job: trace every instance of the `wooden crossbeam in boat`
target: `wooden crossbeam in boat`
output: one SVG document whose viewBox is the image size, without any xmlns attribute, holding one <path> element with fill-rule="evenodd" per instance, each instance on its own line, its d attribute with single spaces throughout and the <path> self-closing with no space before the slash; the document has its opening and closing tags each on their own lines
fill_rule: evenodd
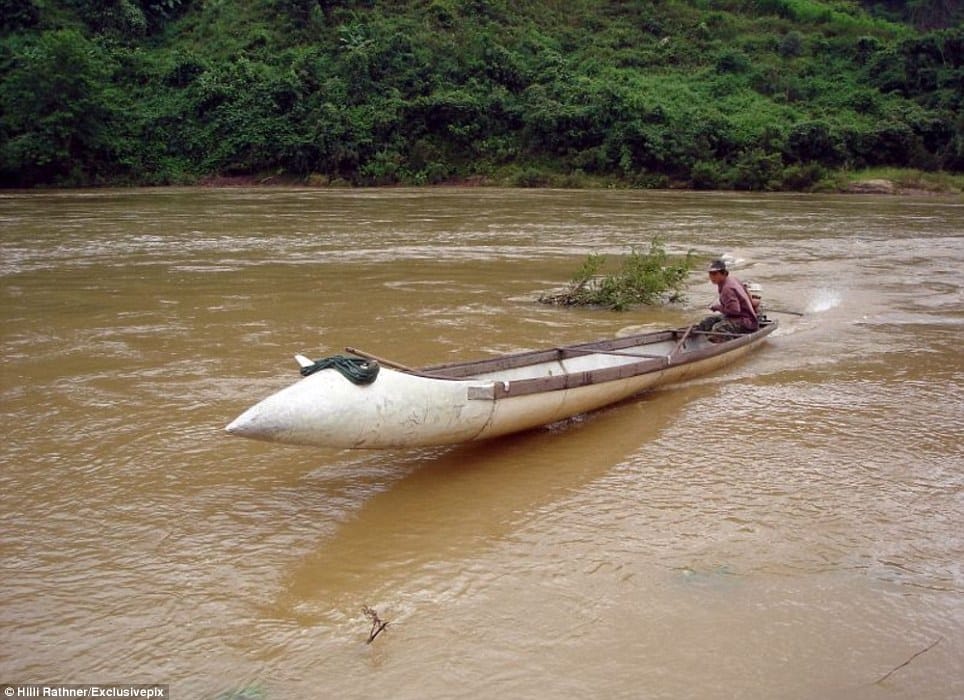
<svg viewBox="0 0 964 700">
<path fill-rule="evenodd" d="M 554 348 L 564 356 L 559 359 L 565 359 L 565 355 L 585 355 L 596 354 L 616 356 L 641 359 L 658 358 L 663 358 L 667 356 L 663 354 L 633 353 L 618 352 L 613 350 L 605 350 L 585 348 L 559 347 Z"/>
</svg>

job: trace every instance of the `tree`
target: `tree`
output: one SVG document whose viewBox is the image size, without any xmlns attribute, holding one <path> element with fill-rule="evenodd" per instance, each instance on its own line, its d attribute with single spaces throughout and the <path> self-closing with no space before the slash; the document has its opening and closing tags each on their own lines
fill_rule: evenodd
<svg viewBox="0 0 964 700">
<path fill-rule="evenodd" d="M 827 124 L 821 121 L 799 123 L 793 127 L 788 134 L 785 151 L 790 161 L 803 163 L 812 161 L 827 165 L 839 164 L 842 156 L 838 140 Z"/>
<path fill-rule="evenodd" d="M 0 86 L 0 179 L 6 183 L 28 186 L 38 183 L 81 179 L 102 170 L 109 159 L 115 116 L 105 100 L 109 69 L 108 58 L 102 50 L 75 30 L 60 30 L 42 34 L 21 46 Z"/>
<path fill-rule="evenodd" d="M 0 28 L 4 33 L 13 31 L 17 31 L 35 26 L 39 22 L 40 12 L 33 0 L 0 0 Z"/>
</svg>

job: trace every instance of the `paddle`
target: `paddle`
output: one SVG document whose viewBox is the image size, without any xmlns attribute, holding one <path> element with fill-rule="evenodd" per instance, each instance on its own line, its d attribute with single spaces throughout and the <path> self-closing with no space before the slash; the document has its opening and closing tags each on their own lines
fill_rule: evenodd
<svg viewBox="0 0 964 700">
<path fill-rule="evenodd" d="M 768 307 L 764 311 L 767 313 L 779 313 L 792 315 L 804 317 L 805 313 L 795 311 L 780 309 L 775 309 Z"/>
<path fill-rule="evenodd" d="M 678 352 L 685 342 L 697 324 L 691 324 L 679 340 L 676 345 L 668 355 L 667 357 L 670 358 Z"/>
<path fill-rule="evenodd" d="M 357 355 L 366 359 L 373 360 L 382 365 L 408 372 L 417 372 L 417 370 L 402 364 L 388 360 L 372 354 L 364 352 L 352 347 L 346 347 L 345 350 L 350 353 Z"/>
</svg>

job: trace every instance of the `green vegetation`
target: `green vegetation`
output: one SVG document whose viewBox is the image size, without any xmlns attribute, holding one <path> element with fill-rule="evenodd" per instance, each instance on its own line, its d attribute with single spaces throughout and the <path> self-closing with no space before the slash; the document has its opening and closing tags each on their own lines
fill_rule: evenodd
<svg viewBox="0 0 964 700">
<path fill-rule="evenodd" d="M 663 242 L 657 238 L 652 241 L 648 252 L 643 253 L 634 248 L 621 261 L 619 269 L 615 273 L 601 274 L 606 262 L 605 256 L 591 253 L 574 275 L 565 291 L 539 297 L 542 303 L 562 305 L 592 305 L 622 311 L 636 304 L 655 304 L 667 296 L 669 301 L 679 301 L 683 300 L 682 289 L 694 264 L 693 252 L 680 259 L 672 259 L 667 255 Z"/>
<path fill-rule="evenodd" d="M 608 186 L 807 191 L 839 181 L 840 173 L 879 167 L 964 172 L 964 33 L 960 3 L 938 0 L 414 0 L 0 0 L 0 187 L 191 183 L 214 177 L 270 178 L 334 185 L 420 185 L 471 180 L 517 186 Z"/>
</svg>

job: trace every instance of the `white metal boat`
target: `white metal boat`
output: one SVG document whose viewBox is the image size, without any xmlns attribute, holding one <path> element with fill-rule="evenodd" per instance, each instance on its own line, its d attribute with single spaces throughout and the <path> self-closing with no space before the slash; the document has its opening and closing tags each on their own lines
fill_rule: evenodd
<svg viewBox="0 0 964 700">
<path fill-rule="evenodd" d="M 494 358 L 411 369 L 348 348 L 357 358 L 338 357 L 316 363 L 296 355 L 306 377 L 252 406 L 225 428 L 232 435 L 282 443 L 347 448 L 387 448 L 449 444 L 490 438 L 537 427 L 613 404 L 643 391 L 711 372 L 746 355 L 778 327 L 776 321 L 766 321 L 757 332 L 739 335 L 717 334 L 696 330 L 695 326 L 500 356 Z M 349 380 L 352 368 L 366 370 L 369 376 L 356 383 Z"/>
</svg>

